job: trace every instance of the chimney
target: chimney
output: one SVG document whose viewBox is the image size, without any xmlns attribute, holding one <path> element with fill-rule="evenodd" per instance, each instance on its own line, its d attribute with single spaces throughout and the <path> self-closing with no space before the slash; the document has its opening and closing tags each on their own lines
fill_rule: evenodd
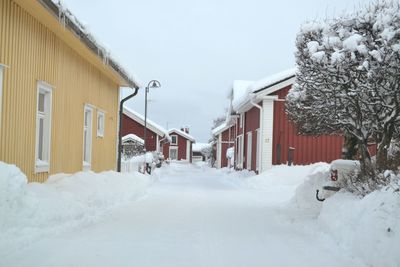
<svg viewBox="0 0 400 267">
<path fill-rule="evenodd" d="M 186 133 L 189 134 L 189 127 L 187 126 L 185 126 L 181 128 L 181 132 L 182 131 Z"/>
</svg>

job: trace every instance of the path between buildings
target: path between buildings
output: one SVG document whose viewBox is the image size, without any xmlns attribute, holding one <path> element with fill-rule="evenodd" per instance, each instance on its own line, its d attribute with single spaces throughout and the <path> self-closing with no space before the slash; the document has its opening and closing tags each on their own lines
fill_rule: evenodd
<svg viewBox="0 0 400 267">
<path fill-rule="evenodd" d="M 228 267 L 241 266 L 269 266 L 273 267 L 294 266 L 361 266 L 359 263 L 344 254 L 331 239 L 319 232 L 313 224 L 313 219 L 305 216 L 296 217 L 288 214 L 286 207 L 265 197 L 265 192 L 239 187 L 223 178 L 222 173 L 209 168 L 175 164 L 162 172 L 159 181 L 154 184 L 146 196 L 140 200 L 112 211 L 93 224 L 41 240 L 5 259 L 7 266 L 149 266 L 193 267 L 198 266 L 224 266 Z"/>
</svg>

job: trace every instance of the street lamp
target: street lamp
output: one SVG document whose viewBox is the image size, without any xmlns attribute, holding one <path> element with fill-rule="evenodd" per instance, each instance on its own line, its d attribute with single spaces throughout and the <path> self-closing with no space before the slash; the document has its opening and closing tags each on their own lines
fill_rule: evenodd
<svg viewBox="0 0 400 267">
<path fill-rule="evenodd" d="M 151 80 L 148 84 L 145 89 L 145 112 L 144 129 L 144 151 L 147 151 L 147 95 L 149 91 L 150 88 L 157 88 L 161 87 L 161 85 L 159 81 L 155 80 Z"/>
</svg>

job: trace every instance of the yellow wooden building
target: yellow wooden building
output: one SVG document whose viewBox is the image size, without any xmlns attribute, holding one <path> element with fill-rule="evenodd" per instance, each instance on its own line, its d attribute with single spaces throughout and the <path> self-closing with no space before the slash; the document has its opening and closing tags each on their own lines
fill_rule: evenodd
<svg viewBox="0 0 400 267">
<path fill-rule="evenodd" d="M 28 177 L 30 181 L 44 182 L 49 175 L 57 173 L 72 173 L 83 170 L 101 171 L 106 170 L 115 170 L 117 162 L 117 149 L 119 93 L 121 86 L 137 88 L 137 84 L 115 61 L 108 57 L 104 49 L 92 38 L 88 35 L 72 15 L 50 0 L 0 0 L 0 161 L 17 165 Z"/>
</svg>

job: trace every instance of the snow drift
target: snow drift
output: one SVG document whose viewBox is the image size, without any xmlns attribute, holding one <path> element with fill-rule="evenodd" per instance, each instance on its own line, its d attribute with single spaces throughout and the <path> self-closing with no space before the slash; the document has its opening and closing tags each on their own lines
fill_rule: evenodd
<svg viewBox="0 0 400 267">
<path fill-rule="evenodd" d="M 297 217 L 302 216 L 309 219 L 316 219 L 318 230 L 334 239 L 344 252 L 349 253 L 351 256 L 359 258 L 369 266 L 384 266 L 391 267 L 400 266 L 400 255 L 398 252 L 400 248 L 400 200 L 399 183 L 398 179 L 394 179 L 390 185 L 363 197 L 346 192 L 341 191 L 326 199 L 323 203 L 316 201 L 315 196 L 315 190 L 329 182 L 329 169 L 322 166 L 311 171 L 306 180 L 297 188 L 296 192 L 287 208 L 297 211 L 293 214 Z"/>
<path fill-rule="evenodd" d="M 0 257 L 24 245 L 28 244 L 41 236 L 51 233 L 56 233 L 64 229 L 91 222 L 100 215 L 114 207 L 136 199 L 143 195 L 148 187 L 152 182 L 153 177 L 143 175 L 139 173 L 118 173 L 110 171 L 100 173 L 86 172 L 81 172 L 71 175 L 61 174 L 53 176 L 44 184 L 34 183 L 27 183 L 27 177 L 15 166 L 0 162 Z"/>
</svg>

